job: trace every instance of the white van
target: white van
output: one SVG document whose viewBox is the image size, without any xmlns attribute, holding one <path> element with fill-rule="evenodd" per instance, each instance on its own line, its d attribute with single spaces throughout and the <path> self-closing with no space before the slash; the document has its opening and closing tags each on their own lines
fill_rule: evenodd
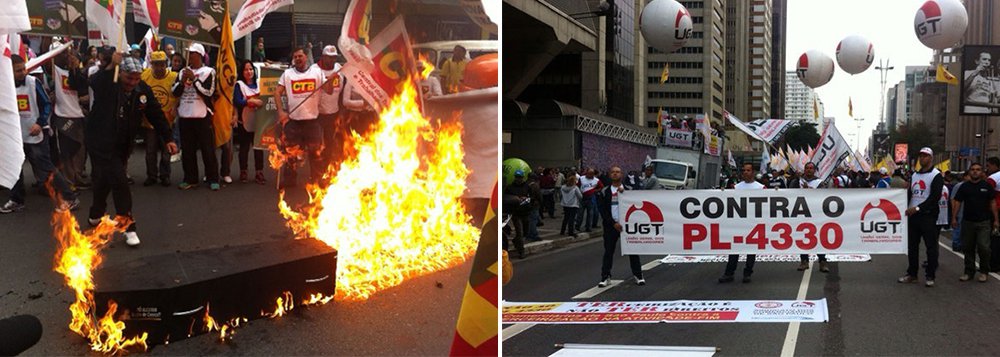
<svg viewBox="0 0 1000 357">
<path fill-rule="evenodd" d="M 440 68 L 446 59 L 451 57 L 455 46 L 460 45 L 467 50 L 467 58 L 472 59 L 484 54 L 497 53 L 498 51 L 499 41 L 491 40 L 463 40 L 459 41 L 437 41 L 413 45 L 414 52 L 417 54 L 423 54 L 435 67 Z"/>
</svg>

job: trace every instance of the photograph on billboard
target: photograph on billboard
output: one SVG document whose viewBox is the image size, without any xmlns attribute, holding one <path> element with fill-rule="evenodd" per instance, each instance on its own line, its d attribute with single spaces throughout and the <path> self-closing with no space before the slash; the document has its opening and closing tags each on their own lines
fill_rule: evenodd
<svg viewBox="0 0 1000 357">
<path fill-rule="evenodd" d="M 961 105 L 960 114 L 965 115 L 995 115 L 1000 114 L 1000 69 L 998 69 L 997 62 L 1000 58 L 1000 46 L 965 45 L 962 56 L 962 69 L 960 77 L 961 93 Z"/>
</svg>

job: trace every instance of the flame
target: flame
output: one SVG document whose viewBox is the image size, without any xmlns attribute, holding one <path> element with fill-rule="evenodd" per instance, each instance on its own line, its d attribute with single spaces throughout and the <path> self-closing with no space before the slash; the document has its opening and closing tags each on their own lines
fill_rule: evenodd
<svg viewBox="0 0 1000 357">
<path fill-rule="evenodd" d="M 427 79 L 435 69 L 434 65 L 429 61 L 427 57 L 423 52 L 418 55 L 418 63 L 425 68 L 420 72 L 420 79 Z"/>
<path fill-rule="evenodd" d="M 294 302 L 292 295 L 289 291 L 285 291 L 282 296 L 279 296 L 276 300 L 277 307 L 273 313 L 268 313 L 265 311 L 261 311 L 261 316 L 266 316 L 270 318 L 275 318 L 283 316 L 295 307 Z"/>
<path fill-rule="evenodd" d="M 82 233 L 74 216 L 67 210 L 58 210 L 53 213 L 52 222 L 54 233 L 59 245 L 54 260 L 54 270 L 64 276 L 67 286 L 74 290 L 75 300 L 70 306 L 71 320 L 69 326 L 71 330 L 88 339 L 92 350 L 107 353 L 119 353 L 133 347 L 147 350 L 146 333 L 130 338 L 124 336 L 125 322 L 114 320 L 118 307 L 117 302 L 108 301 L 108 311 L 98 319 L 95 315 L 96 311 L 93 293 L 95 286 L 93 280 L 93 272 L 102 262 L 100 251 L 113 237 L 115 233 L 123 231 L 130 223 L 130 219 L 119 216 L 114 221 L 105 216 L 96 228 Z M 57 208 L 61 200 L 57 198 Z"/>
<path fill-rule="evenodd" d="M 380 119 L 366 137 L 351 132 L 352 147 L 344 149 L 347 156 L 334 174 L 326 173 L 324 185 L 307 185 L 309 201 L 297 210 L 290 207 L 281 195 L 279 209 L 298 238 L 315 238 L 338 250 L 336 292 L 334 296 L 347 301 L 365 300 L 378 291 L 401 284 L 406 279 L 453 267 L 470 257 L 476 246 L 479 233 L 459 200 L 465 189 L 465 180 L 469 173 L 462 161 L 464 153 L 461 137 L 462 125 L 433 122 L 421 115 L 416 99 L 418 94 L 411 81 L 403 83 L 403 91 L 380 114 Z"/>
<path fill-rule="evenodd" d="M 332 300 L 335 296 L 325 296 L 320 293 L 311 294 L 309 300 L 303 300 L 302 305 L 323 305 L 327 303 Z"/>
<path fill-rule="evenodd" d="M 205 314 L 203 318 L 205 325 L 204 329 L 206 332 L 219 331 L 219 338 L 220 342 L 224 342 L 232 338 L 235 334 L 235 328 L 239 326 L 243 322 L 249 321 L 245 318 L 235 318 L 231 319 L 225 323 L 219 324 L 210 314 L 210 308 L 209 304 L 206 304 Z"/>
</svg>

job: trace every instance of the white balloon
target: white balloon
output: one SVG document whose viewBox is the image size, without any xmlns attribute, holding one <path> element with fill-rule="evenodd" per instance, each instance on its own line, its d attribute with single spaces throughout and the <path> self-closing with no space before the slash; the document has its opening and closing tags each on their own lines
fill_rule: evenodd
<svg viewBox="0 0 1000 357">
<path fill-rule="evenodd" d="M 693 24 L 691 16 L 687 9 L 675 0 L 652 0 L 642 11 L 640 18 L 640 30 L 647 43 L 661 51 L 669 53 L 681 48 L 691 36 L 693 31 Z"/>
<path fill-rule="evenodd" d="M 853 35 L 845 38 L 837 45 L 836 52 L 836 57 L 838 65 L 846 72 L 852 74 L 858 74 L 863 72 L 870 67 L 874 59 L 874 52 L 872 43 L 864 37 L 857 35 Z"/>
<path fill-rule="evenodd" d="M 829 82 L 832 78 L 834 71 L 834 67 L 833 60 L 827 55 L 817 50 L 809 50 L 801 55 L 797 63 L 797 74 L 799 79 L 807 86 L 811 88 L 817 88 Z"/>
<path fill-rule="evenodd" d="M 921 43 L 930 48 L 940 50 L 952 47 L 963 38 L 968 25 L 968 12 L 959 0 L 928 0 L 917 11 L 914 20 L 914 31 Z"/>
</svg>

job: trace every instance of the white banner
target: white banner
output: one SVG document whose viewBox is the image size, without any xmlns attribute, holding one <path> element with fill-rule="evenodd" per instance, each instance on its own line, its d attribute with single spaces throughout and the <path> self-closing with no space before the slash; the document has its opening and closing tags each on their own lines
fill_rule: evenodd
<svg viewBox="0 0 1000 357">
<path fill-rule="evenodd" d="M 767 142 L 767 140 L 762 137 L 758 134 L 752 129 L 744 122 L 727 111 L 724 112 L 724 117 L 737 128 L 744 132 L 752 138 L 757 140 Z"/>
<path fill-rule="evenodd" d="M 664 131 L 665 144 L 669 146 L 674 146 L 686 148 L 690 148 L 692 147 L 694 132 L 688 130 L 667 128 Z"/>
<path fill-rule="evenodd" d="M 723 263 L 728 262 L 728 255 L 672 255 L 667 256 L 660 260 L 661 263 L 666 264 L 691 263 Z M 828 262 L 867 262 L 871 260 L 871 256 L 867 254 L 829 254 L 825 256 Z M 786 254 L 777 255 L 773 254 L 756 255 L 755 261 L 758 263 L 763 262 L 801 262 L 800 255 Z M 819 258 L 815 255 L 809 255 L 810 260 L 815 261 Z M 746 256 L 741 254 L 738 261 L 746 261 Z"/>
<path fill-rule="evenodd" d="M 816 175 L 821 181 L 825 181 L 838 165 L 848 156 L 852 154 L 851 148 L 833 124 L 830 124 L 825 127 L 819 143 L 815 149 L 809 161 L 816 165 Z"/>
<path fill-rule="evenodd" d="M 502 323 L 571 324 L 648 323 L 688 323 L 767 322 L 777 323 L 792 322 L 828 322 L 828 309 L 825 299 L 815 300 L 720 300 L 716 301 L 706 300 L 592 302 L 517 303 L 513 302 L 503 302 L 502 313 Z"/>
<path fill-rule="evenodd" d="M 745 123 L 748 128 L 754 131 L 754 133 L 765 141 L 773 145 L 781 139 L 786 131 L 789 129 L 793 121 L 780 119 L 759 119 Z"/>
<path fill-rule="evenodd" d="M 906 254 L 907 220 L 903 213 L 906 207 L 906 191 L 901 189 L 809 189 L 754 190 L 627 191 L 619 196 L 619 211 L 622 222 L 622 254 L 672 254 L 695 255 L 738 254 L 811 254 L 822 253 L 845 254 Z"/>
<path fill-rule="evenodd" d="M 232 25 L 233 36 L 233 40 L 239 39 L 260 27 L 265 16 L 269 13 L 279 8 L 293 4 L 295 0 L 247 0 L 241 7 Z"/>
</svg>

